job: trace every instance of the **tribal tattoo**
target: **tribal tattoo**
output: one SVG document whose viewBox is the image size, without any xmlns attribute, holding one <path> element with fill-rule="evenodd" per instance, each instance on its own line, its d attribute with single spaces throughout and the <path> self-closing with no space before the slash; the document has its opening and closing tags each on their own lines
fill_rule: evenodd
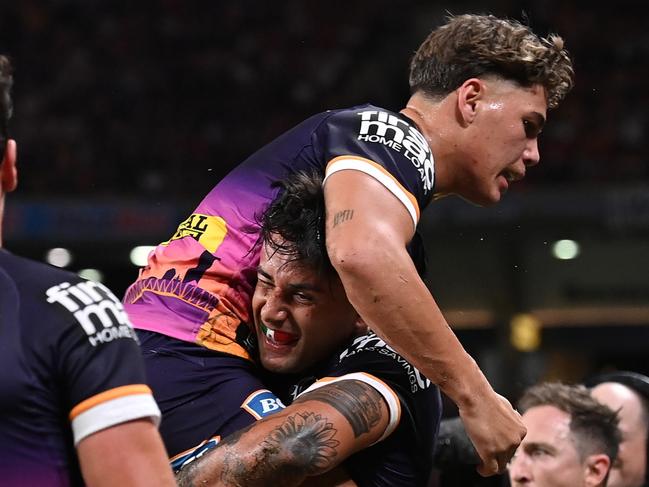
<svg viewBox="0 0 649 487">
<path fill-rule="evenodd" d="M 300 396 L 295 402 L 301 402 L 309 400 L 314 400 L 326 403 L 333 407 L 344 416 L 352 427 L 355 437 L 358 438 L 361 434 L 366 433 L 379 422 L 382 412 L 382 406 L 385 401 L 379 392 L 371 386 L 358 380 L 343 380 L 326 385 Z"/>
</svg>

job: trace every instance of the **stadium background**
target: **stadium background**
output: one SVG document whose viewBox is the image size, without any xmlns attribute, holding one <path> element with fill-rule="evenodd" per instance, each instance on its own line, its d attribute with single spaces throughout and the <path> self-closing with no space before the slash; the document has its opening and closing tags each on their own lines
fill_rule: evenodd
<svg viewBox="0 0 649 487">
<path fill-rule="evenodd" d="M 368 102 L 398 110 L 407 98 L 407 60 L 428 31 L 447 13 L 487 12 L 526 20 L 538 33 L 560 32 L 575 61 L 578 82 L 571 96 L 551 115 L 541 140 L 542 160 L 497 208 L 477 209 L 456 198 L 434 204 L 423 216 L 421 228 L 429 243 L 428 282 L 453 327 L 499 391 L 514 399 L 521 388 L 540 379 L 578 380 L 597 371 L 621 367 L 649 373 L 646 355 L 649 332 L 649 181 L 648 138 L 649 20 L 644 1 L 593 2 L 577 1 L 386 1 L 180 1 L 20 0 L 0 5 L 0 48 L 15 62 L 15 112 L 11 134 L 19 143 L 20 190 L 8 201 L 4 246 L 15 252 L 42 260 L 51 247 L 65 247 L 73 254 L 69 269 L 97 268 L 107 285 L 120 295 L 137 274 L 128 257 L 133 246 L 162 242 L 228 170 L 266 142 L 309 115 L 327 109 Z"/>
</svg>

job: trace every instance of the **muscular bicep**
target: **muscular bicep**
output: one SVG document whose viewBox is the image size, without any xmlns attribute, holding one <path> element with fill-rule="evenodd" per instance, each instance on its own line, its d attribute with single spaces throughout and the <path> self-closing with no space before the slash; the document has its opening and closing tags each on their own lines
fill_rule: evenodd
<svg viewBox="0 0 649 487">
<path fill-rule="evenodd" d="M 215 449 L 182 470 L 178 476 L 180 486 L 239 485 L 254 486 L 273 485 L 298 486 L 308 477 L 321 475 L 336 467 L 352 454 L 369 446 L 381 438 L 390 421 L 388 406 L 382 395 L 370 385 L 356 380 L 341 380 L 303 394 L 297 401 L 282 411 L 261 420 L 242 431 L 223 440 Z"/>
<path fill-rule="evenodd" d="M 383 396 L 373 386 L 358 380 L 342 380 L 337 382 L 332 382 L 301 395 L 293 404 L 309 404 L 313 407 L 322 408 L 326 405 L 333 409 L 329 414 L 337 428 L 341 431 L 341 435 L 346 435 L 340 453 L 346 457 L 357 451 L 367 447 L 379 440 L 387 428 L 390 421 L 389 409 Z"/>
<path fill-rule="evenodd" d="M 327 176 L 324 187 L 327 216 L 326 221 L 327 246 L 340 240 L 354 239 L 359 235 L 363 235 L 366 239 L 376 232 L 382 236 L 397 240 L 400 245 L 405 245 L 412 238 L 419 215 L 419 207 L 413 196 L 395 181 L 390 180 L 382 182 L 364 172 L 353 170 L 343 170 Z"/>
</svg>

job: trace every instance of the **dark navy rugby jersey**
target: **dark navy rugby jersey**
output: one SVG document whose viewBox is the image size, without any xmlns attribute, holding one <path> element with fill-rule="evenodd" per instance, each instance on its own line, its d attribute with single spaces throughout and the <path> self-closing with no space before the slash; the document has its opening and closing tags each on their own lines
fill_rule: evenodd
<svg viewBox="0 0 649 487">
<path fill-rule="evenodd" d="M 359 487 L 368 486 L 394 487 L 399 486 L 426 486 L 432 469 L 431 459 L 440 420 L 442 406 L 439 390 L 414 367 L 393 350 L 373 332 L 355 339 L 349 347 L 335 357 L 313 377 L 304 379 L 297 384 L 292 392 L 294 398 L 313 389 L 341 380 L 360 380 L 372 386 L 383 395 L 390 410 L 390 422 L 382 438 L 373 445 L 351 456 L 342 465 Z"/>
<path fill-rule="evenodd" d="M 363 172 L 376 179 L 403 204 L 416 227 L 422 209 L 432 200 L 434 177 L 434 160 L 428 144 L 413 122 L 403 115 L 370 105 L 363 105 L 320 113 L 299 124 L 256 152 L 219 182 L 167 241 L 160 243 L 149 256 L 147 266 L 141 270 L 138 280 L 129 288 L 124 299 L 125 307 L 136 328 L 155 332 L 248 359 L 247 351 L 237 342 L 237 331 L 250 321 L 250 302 L 254 288 L 260 252 L 250 252 L 258 238 L 257 218 L 277 194 L 278 189 L 271 187 L 272 183 L 300 170 L 320 172 L 326 178 L 339 171 L 354 170 Z"/>
<path fill-rule="evenodd" d="M 74 446 L 86 437 L 102 429 L 145 416 L 159 422 L 159 411 L 145 382 L 140 353 L 133 330 L 118 299 L 103 285 L 84 280 L 74 274 L 40 263 L 19 257 L 0 249 L 0 486 L 65 486 L 82 484 Z"/>
</svg>

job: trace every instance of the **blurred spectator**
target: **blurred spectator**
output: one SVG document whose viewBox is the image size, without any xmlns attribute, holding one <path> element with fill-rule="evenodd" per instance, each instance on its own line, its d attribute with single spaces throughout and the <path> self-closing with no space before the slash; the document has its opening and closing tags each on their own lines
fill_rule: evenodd
<svg viewBox="0 0 649 487">
<path fill-rule="evenodd" d="M 649 487 L 649 472 L 647 468 L 649 449 L 649 377 L 635 372 L 625 371 L 615 371 L 594 376 L 584 381 L 585 385 L 591 388 L 591 394 L 600 402 L 618 413 L 619 419 L 619 428 L 622 436 L 617 459 L 611 468 L 607 487 Z M 507 484 L 497 479 L 483 479 L 474 472 L 479 459 L 464 430 L 460 419 L 456 417 L 442 420 L 440 427 L 434 461 L 437 472 L 437 482 L 432 485 L 449 486 L 499 486 Z"/>
<path fill-rule="evenodd" d="M 310 114 L 363 101 L 395 108 L 406 95 L 399 86 L 418 40 L 442 19 L 447 7 L 453 13 L 485 11 L 483 2 L 467 0 L 444 4 L 415 0 L 405 10 L 386 0 L 336 2 L 264 1 L 218 2 L 166 0 L 158 2 L 108 2 L 73 0 L 4 2 L 0 19 L 0 44 L 19 64 L 16 104 L 21 108 L 13 129 L 24 151 L 25 194 L 46 195 L 122 193 L 141 196 L 192 197 L 205 191 L 252 151 Z M 649 183 L 648 95 L 643 87 L 649 73 L 649 32 L 646 28 L 648 13 L 639 0 L 619 0 L 614 9 L 607 3 L 503 0 L 494 4 L 492 13 L 527 19 L 537 32 L 561 31 L 576 61 L 577 87 L 557 112 L 543 137 L 547 141 L 541 165 L 530 172 L 526 187 L 566 183 Z"/>
<path fill-rule="evenodd" d="M 523 415 L 523 421 L 527 429 L 527 434 L 510 463 L 509 474 L 512 487 L 532 486 L 541 487 L 595 487 L 606 486 L 610 467 L 616 458 L 621 437 L 616 412 L 596 401 L 584 386 L 571 386 L 558 383 L 542 383 L 527 390 L 519 402 L 519 408 Z"/>
<path fill-rule="evenodd" d="M 647 448 L 649 421 L 649 377 L 633 372 L 621 371 L 604 374 L 595 377 L 586 382 L 592 387 L 591 393 L 597 400 L 614 410 L 618 411 L 622 440 L 617 461 L 612 465 L 608 487 L 646 487 L 649 483 L 647 477 Z"/>
</svg>

